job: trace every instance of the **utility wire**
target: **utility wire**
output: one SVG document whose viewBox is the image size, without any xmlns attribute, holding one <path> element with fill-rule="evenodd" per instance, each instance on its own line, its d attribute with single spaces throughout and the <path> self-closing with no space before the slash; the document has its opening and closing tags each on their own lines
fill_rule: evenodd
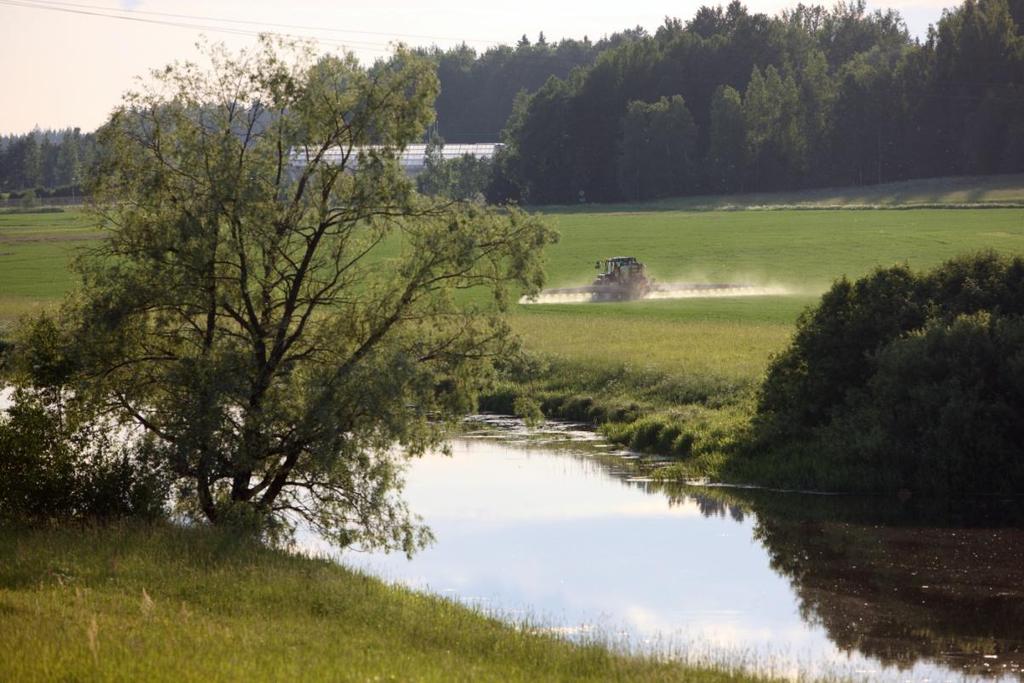
<svg viewBox="0 0 1024 683">
<path fill-rule="evenodd" d="M 28 0 L 36 4 L 57 5 L 90 9 L 107 10 L 126 13 L 210 21 L 234 23 L 277 28 L 321 31 L 333 33 L 350 33 L 360 35 L 371 35 L 392 38 L 396 37 L 466 42 L 489 44 L 501 43 L 501 40 L 480 38 L 470 39 L 457 37 L 420 34 L 407 34 L 351 29 L 343 29 L 320 26 L 288 24 L 256 21 L 252 20 L 204 16 L 119 8 L 113 8 L 54 0 Z"/>
<path fill-rule="evenodd" d="M 444 41 L 456 41 L 460 44 L 479 43 L 494 49 L 504 48 L 513 49 L 502 41 L 479 38 L 461 38 L 422 34 L 396 34 L 350 29 L 342 29 L 294 24 L 283 24 L 219 17 L 138 10 L 129 10 L 56 0 L 0 0 L 0 6 L 5 6 L 44 10 L 104 18 L 115 19 L 201 31 L 243 36 L 255 36 L 266 33 L 287 37 L 314 40 L 323 45 L 388 54 L 392 52 L 391 46 L 382 41 L 330 38 L 314 35 L 286 33 L 279 30 L 260 30 L 246 29 L 235 26 L 219 26 L 203 22 L 218 22 L 262 26 L 271 29 L 294 29 L 373 36 L 393 36 L 399 38 L 415 38 Z M 529 62 L 547 62 L 553 58 L 558 59 L 557 54 L 547 55 L 530 55 L 518 57 Z M 430 47 L 414 46 L 416 50 L 430 51 Z M 149 17 L 166 17 L 169 19 L 158 19 Z"/>
<path fill-rule="evenodd" d="M 351 45 L 358 49 L 388 54 L 392 51 L 384 47 L 382 43 L 371 43 L 363 41 L 343 41 L 324 39 L 315 36 L 265 31 L 259 31 L 220 26 L 128 16 L 85 10 L 35 4 L 22 0 L 0 0 L 0 6 L 4 6 L 45 10 L 111 19 L 117 19 L 140 23 L 158 25 L 202 31 L 223 33 L 233 35 L 253 37 L 266 33 L 271 33 L 283 37 L 313 40 L 325 45 L 329 45 L 348 49 Z"/>
<path fill-rule="evenodd" d="M 140 15 L 188 20 L 192 22 L 216 22 L 266 27 L 280 33 L 279 29 L 311 30 L 321 32 L 402 38 L 409 38 L 476 43 L 492 45 L 502 41 L 478 38 L 471 39 L 422 34 L 403 34 L 296 24 L 273 23 L 253 20 L 140 10 L 115 8 L 93 5 L 52 0 L 21 0 L 18 6 L 130 20 L 191 28 L 197 25 L 193 23 L 166 22 L 155 20 L 147 20 Z M 203 28 L 211 30 L 243 31 L 235 27 L 227 27 L 223 29 L 203 23 Z M 364 41 L 346 39 L 346 41 L 381 46 L 382 42 L 371 43 Z M 5 0 L 2 4 L 11 5 L 15 3 L 10 0 Z"/>
<path fill-rule="evenodd" d="M 322 44 L 344 48 L 388 54 L 393 50 L 384 42 L 353 39 L 329 39 L 314 35 L 294 34 L 277 31 L 264 31 L 196 22 L 220 22 L 277 28 L 321 31 L 362 35 L 390 36 L 494 44 L 498 42 L 481 39 L 466 39 L 420 34 L 392 34 L 351 29 L 341 29 L 295 24 L 281 24 L 251 20 L 115 8 L 56 0 L 0 0 L 0 6 L 4 6 L 51 11 L 203 31 L 216 32 L 238 36 L 253 37 L 269 32 L 284 37 L 314 40 Z M 1016 83 L 979 81 L 948 81 L 941 84 L 946 87 L 965 85 L 997 87 L 1016 87 Z M 974 96 L 962 94 L 928 93 L 921 96 L 930 99 L 946 99 L 975 100 L 992 95 Z M 998 100 L 1014 102 L 1021 101 L 1019 97 L 993 97 Z M 713 83 L 705 79 L 690 79 L 690 82 Z M 548 61 L 549 57 L 530 55 L 541 61 Z M 169 18 L 165 19 L 147 18 L 151 16 Z"/>
<path fill-rule="evenodd" d="M 268 32 L 190 22 L 151 19 L 113 14 L 106 12 L 43 5 L 34 0 L 0 0 L 0 5 L 45 10 L 143 23 L 244 36 L 256 36 Z M 374 50 L 380 52 L 390 52 L 383 43 L 353 40 L 342 41 L 319 38 L 315 36 L 282 33 L 278 32 L 274 34 L 286 37 L 316 40 L 321 43 L 343 47 L 356 44 L 360 49 Z"/>
</svg>

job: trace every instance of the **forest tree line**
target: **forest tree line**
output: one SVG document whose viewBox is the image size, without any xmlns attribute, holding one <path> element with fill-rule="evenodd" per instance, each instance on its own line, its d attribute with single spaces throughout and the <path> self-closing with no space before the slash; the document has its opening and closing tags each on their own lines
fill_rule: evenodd
<svg viewBox="0 0 1024 683">
<path fill-rule="evenodd" d="M 703 193 L 786 190 L 828 185 L 863 185 L 911 178 L 1024 171 L 1024 0 L 970 0 L 946 12 L 924 41 L 912 40 L 900 15 L 893 10 L 867 12 L 862 0 L 828 8 L 800 5 L 775 17 L 750 13 L 736 0 L 726 8 L 702 7 L 688 23 L 669 18 L 655 34 L 642 36 L 601 53 L 592 66 L 575 70 L 566 78 L 551 78 L 533 95 L 518 98 L 504 133 L 505 151 L 498 161 L 489 194 L 492 200 L 512 199 L 532 204 L 630 200 Z"/>
<path fill-rule="evenodd" d="M 517 94 L 536 91 L 551 77 L 565 77 L 575 68 L 592 64 L 599 54 L 643 35 L 641 28 L 621 32 L 594 42 L 586 38 L 548 42 L 542 32 L 532 42 L 525 34 L 515 46 L 499 45 L 479 53 L 465 44 L 446 50 L 435 48 L 420 48 L 417 53 L 435 64 L 443 88 L 435 104 L 436 120 L 425 140 L 432 134 L 454 142 L 493 142 L 498 140 L 512 110 Z M 82 171 L 95 159 L 95 137 L 93 133 L 82 133 L 78 128 L 61 130 L 37 130 L 24 134 L 0 135 L 0 192 L 11 193 L 33 188 L 42 196 L 57 188 L 69 189 L 80 181 Z"/>
<path fill-rule="evenodd" d="M 446 50 L 434 48 L 416 50 L 436 64 L 441 90 L 435 106 L 437 116 L 432 132 L 451 142 L 480 143 L 497 141 L 506 124 L 517 95 L 535 92 L 551 77 L 565 78 L 575 69 L 592 65 L 600 54 L 644 36 L 644 30 L 639 27 L 618 32 L 593 43 L 588 37 L 549 42 L 542 31 L 533 42 L 524 34 L 515 46 L 499 45 L 479 52 L 465 44 Z"/>
<path fill-rule="evenodd" d="M 81 192 L 78 188 L 83 179 L 83 171 L 91 165 L 96 155 L 96 142 L 94 133 L 82 133 L 77 127 L 60 130 L 36 130 L 25 134 L 0 136 L 0 192 L 11 193 L 32 189 L 41 195 L 62 196 Z"/>
</svg>

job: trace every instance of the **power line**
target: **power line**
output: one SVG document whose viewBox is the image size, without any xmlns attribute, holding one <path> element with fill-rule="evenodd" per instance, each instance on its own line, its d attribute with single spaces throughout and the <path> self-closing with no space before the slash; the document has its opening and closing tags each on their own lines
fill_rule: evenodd
<svg viewBox="0 0 1024 683">
<path fill-rule="evenodd" d="M 0 6 L 7 6 L 59 12 L 157 25 L 242 36 L 257 36 L 263 33 L 270 33 L 284 37 L 314 40 L 323 45 L 388 54 L 392 52 L 391 45 L 382 41 L 330 38 L 317 35 L 286 33 L 279 29 L 292 29 L 334 33 L 348 33 L 358 35 L 424 39 L 443 41 L 456 41 L 461 44 L 478 43 L 494 48 L 511 47 L 503 41 L 480 38 L 461 38 L 424 34 L 412 34 L 390 33 L 307 25 L 264 22 L 243 19 L 139 10 L 131 10 L 57 0 L 0 0 Z M 203 22 L 216 22 L 266 27 L 273 30 L 252 30 L 229 25 L 223 26 Z M 556 56 L 529 55 L 528 61 L 543 61 Z M 412 46 L 416 49 L 430 49 L 423 46 Z M 167 17 L 162 19 L 148 17 Z"/>
<path fill-rule="evenodd" d="M 491 39 L 468 39 L 449 36 L 441 36 L 421 34 L 406 34 L 363 30 L 359 29 L 343 29 L 319 26 L 276 23 L 251 20 L 204 16 L 119 8 L 107 8 L 99 6 L 49 0 L 28 0 L 34 3 L 53 5 L 59 5 L 92 9 L 102 9 L 131 14 L 137 14 L 209 21 L 223 22 L 291 29 L 322 31 L 333 33 L 348 33 L 360 35 L 371 35 L 392 38 L 396 37 L 481 43 L 486 44 L 494 44 L 502 41 Z"/>
<path fill-rule="evenodd" d="M 42 4 L 37 0 L 0 0 L 0 5 L 52 11 L 142 23 L 245 36 L 257 36 L 267 31 L 258 31 L 226 26 L 220 26 L 190 22 L 152 19 L 141 17 L 126 16 L 114 13 L 73 8 Z M 275 35 L 294 38 L 313 39 L 321 43 L 343 47 L 358 44 L 359 49 L 364 49 L 387 53 L 383 43 L 353 40 L 344 41 L 323 39 L 316 36 L 292 34 L 275 32 Z"/>
<path fill-rule="evenodd" d="M 343 41 L 322 39 L 316 36 L 275 32 L 247 30 L 243 29 L 221 26 L 127 16 L 87 10 L 35 4 L 29 0 L 0 0 L 0 6 L 5 6 L 52 11 L 110 19 L 118 19 L 140 23 L 243 36 L 254 37 L 264 33 L 272 33 L 284 37 L 307 39 L 313 39 L 322 44 L 345 48 L 355 45 L 358 49 L 378 52 L 387 54 L 392 50 L 382 47 L 383 43 L 371 43 L 364 41 Z"/>
<path fill-rule="evenodd" d="M 193 23 L 185 24 L 155 20 L 146 20 L 142 15 L 153 17 L 164 17 L 187 20 L 191 22 L 216 22 L 268 27 L 280 33 L 279 29 L 298 30 L 308 30 L 322 32 L 400 38 L 408 38 L 479 43 L 489 45 L 498 44 L 502 41 L 480 38 L 472 39 L 422 34 L 406 34 L 295 24 L 275 23 L 244 19 L 140 10 L 114 8 L 53 0 L 20 0 L 16 6 L 91 15 L 190 28 L 196 27 Z M 227 27 L 221 28 L 208 24 L 202 24 L 203 28 L 210 30 L 223 30 L 229 32 L 245 31 L 236 27 Z M 381 42 L 370 43 L 369 41 L 348 40 L 344 42 L 360 43 L 380 46 Z M 5 0 L 1 4 L 14 5 L 18 0 Z M 251 30 L 242 34 L 252 34 Z"/>
</svg>

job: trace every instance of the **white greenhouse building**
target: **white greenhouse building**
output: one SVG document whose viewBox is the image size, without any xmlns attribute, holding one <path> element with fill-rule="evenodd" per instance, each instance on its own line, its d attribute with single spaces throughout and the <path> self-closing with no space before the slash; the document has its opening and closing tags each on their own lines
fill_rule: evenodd
<svg viewBox="0 0 1024 683">
<path fill-rule="evenodd" d="M 437 151 L 443 160 L 450 160 L 460 158 L 467 154 L 482 159 L 491 159 L 504 146 L 500 143 L 457 144 L 453 143 L 438 147 Z M 426 163 L 428 144 L 409 144 L 398 156 L 398 162 L 405 172 L 410 175 L 416 175 L 424 169 Z M 296 169 L 305 166 L 307 154 L 311 154 L 312 150 L 296 149 L 292 153 L 291 165 Z M 328 151 L 324 158 L 329 162 L 340 162 L 344 154 L 341 148 L 337 148 Z M 356 159 L 362 148 L 352 148 L 348 165 L 353 169 L 357 166 Z"/>
</svg>

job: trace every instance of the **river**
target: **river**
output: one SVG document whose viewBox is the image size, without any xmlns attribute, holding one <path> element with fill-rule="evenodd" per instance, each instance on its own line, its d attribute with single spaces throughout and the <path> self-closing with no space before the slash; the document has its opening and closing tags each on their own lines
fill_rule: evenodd
<svg viewBox="0 0 1024 683">
<path fill-rule="evenodd" d="M 579 426 L 553 422 L 532 431 L 514 419 L 489 417 L 452 442 L 452 456 L 436 454 L 413 460 L 406 474 L 408 503 L 433 530 L 437 542 L 408 560 L 404 555 L 337 551 L 309 535 L 300 533 L 300 546 L 394 582 L 447 596 L 502 618 L 573 638 L 597 639 L 627 651 L 658 654 L 696 663 L 717 663 L 785 677 L 839 677 L 867 680 L 1024 680 L 1024 507 L 1021 500 L 928 501 L 774 493 L 755 490 L 658 484 L 647 479 L 637 461 Z M 0 390 L 0 411 L 10 397 Z"/>
<path fill-rule="evenodd" d="M 575 638 L 598 639 L 632 652 L 652 652 L 696 662 L 719 662 L 786 677 L 832 675 L 874 680 L 1024 680 L 1024 527 L 1020 518 L 1020 501 L 976 501 L 954 506 L 927 502 L 785 494 L 721 488 L 667 487 L 640 477 L 633 460 L 582 428 L 556 423 L 533 431 L 510 419 L 493 418 L 453 442 L 452 456 L 431 455 L 413 461 L 407 473 L 406 499 L 436 534 L 436 543 L 414 556 L 343 551 L 338 560 L 388 580 L 450 597 L 506 619 Z M 309 549 L 324 551 L 324 547 L 306 538 Z"/>
</svg>

